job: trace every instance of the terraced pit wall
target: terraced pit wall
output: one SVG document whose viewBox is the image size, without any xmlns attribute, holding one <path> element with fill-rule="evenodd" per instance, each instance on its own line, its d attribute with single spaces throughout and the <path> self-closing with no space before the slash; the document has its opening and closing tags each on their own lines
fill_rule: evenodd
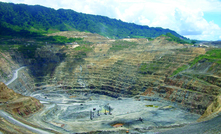
<svg viewBox="0 0 221 134">
<path fill-rule="evenodd" d="M 163 38 L 158 38 L 152 42 L 139 42 L 138 40 L 136 47 L 130 47 L 120 50 L 110 52 L 111 44 L 94 44 L 94 50 L 101 50 L 89 53 L 82 63 L 75 65 L 75 68 L 69 64 L 73 64 L 70 59 L 75 59 L 70 55 L 66 61 L 61 63 L 55 70 L 53 77 L 47 77 L 46 83 L 50 83 L 53 85 L 60 85 L 60 89 L 65 91 L 69 94 L 76 92 L 82 92 L 104 94 L 115 98 L 122 97 L 130 97 L 138 95 L 148 95 L 156 98 L 159 97 L 176 102 L 188 110 L 202 115 L 206 109 L 213 101 L 220 92 L 220 87 L 214 84 L 208 84 L 208 82 L 204 80 L 200 80 L 191 74 L 192 69 L 194 72 L 194 67 L 190 68 L 189 64 L 195 57 L 205 53 L 207 50 L 204 48 L 197 48 L 169 42 Z M 176 69 L 185 65 L 188 66 L 186 70 L 174 76 L 171 76 Z M 210 68 L 210 64 L 205 64 L 203 69 L 205 75 L 217 75 L 211 72 L 207 72 L 204 68 Z M 67 53 L 72 53 L 72 51 L 68 49 Z M 144 93 L 151 91 L 149 95 Z M 219 71 L 219 66 L 215 69 Z M 189 71 L 191 75 L 186 74 Z"/>
<path fill-rule="evenodd" d="M 25 63 L 37 63 L 37 59 L 41 60 L 41 64 L 34 66 L 28 67 L 27 73 L 32 77 L 32 80 L 21 74 L 18 80 L 10 85 L 13 90 L 28 94 L 37 90 L 45 90 L 48 86 L 55 87 L 60 91 L 64 91 L 68 94 L 85 92 L 103 94 L 117 98 L 120 97 L 132 97 L 138 95 L 147 95 L 153 98 L 164 98 L 164 99 L 176 102 L 185 109 L 202 115 L 208 107 L 220 93 L 220 66 L 216 63 L 204 61 L 203 60 L 194 66 L 190 67 L 190 62 L 192 61 L 198 56 L 206 53 L 207 49 L 203 48 L 192 47 L 188 45 L 178 44 L 174 42 L 170 42 L 164 37 L 157 38 L 153 41 L 147 42 L 147 40 L 141 39 L 134 39 L 132 45 L 126 41 L 119 41 L 117 46 L 114 40 L 110 40 L 102 38 L 94 37 L 91 45 L 89 47 L 93 50 L 85 53 L 84 51 L 79 49 L 77 51 L 73 45 L 59 46 L 56 47 L 50 46 L 40 49 L 39 48 L 36 54 L 40 58 L 25 60 Z M 174 75 L 174 71 L 184 66 L 186 69 Z M 53 53 L 44 55 L 45 52 L 50 52 L 50 49 Z M 34 69 L 35 73 L 31 73 Z M 118 47 L 119 49 L 114 49 Z"/>
</svg>

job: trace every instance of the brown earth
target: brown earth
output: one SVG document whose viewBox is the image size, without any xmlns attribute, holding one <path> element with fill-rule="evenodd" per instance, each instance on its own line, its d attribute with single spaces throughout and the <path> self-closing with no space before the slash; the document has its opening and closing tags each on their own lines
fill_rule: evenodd
<svg viewBox="0 0 221 134">
<path fill-rule="evenodd" d="M 221 96 L 217 96 L 213 102 L 209 105 L 204 113 L 198 120 L 199 122 L 209 120 L 217 116 L 221 111 Z"/>
<path fill-rule="evenodd" d="M 26 117 L 36 112 L 42 108 L 43 106 L 38 100 L 32 97 L 23 96 L 23 95 L 16 93 L 11 89 L 8 88 L 4 83 L 0 82 L 0 103 L 1 103 L 0 107 L 1 109 L 6 111 L 12 114 L 12 115 L 23 116 L 21 117 Z"/>
<path fill-rule="evenodd" d="M 112 126 L 116 128 L 121 127 L 124 125 L 122 123 L 118 123 L 113 125 Z"/>
</svg>

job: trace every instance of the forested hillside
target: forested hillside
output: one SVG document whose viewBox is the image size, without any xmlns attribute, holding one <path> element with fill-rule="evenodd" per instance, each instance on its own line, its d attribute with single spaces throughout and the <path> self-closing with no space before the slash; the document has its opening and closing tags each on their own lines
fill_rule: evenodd
<svg viewBox="0 0 221 134">
<path fill-rule="evenodd" d="M 124 38 L 129 36 L 132 37 L 156 37 L 160 35 L 165 34 L 169 32 L 177 37 L 182 37 L 174 31 L 168 29 L 148 27 L 149 26 L 142 26 L 131 23 L 122 22 L 121 20 L 111 19 L 107 17 L 96 15 L 92 15 L 80 13 L 70 10 L 61 9 L 57 10 L 37 5 L 35 6 L 31 6 L 23 4 L 19 4 L 7 3 L 0 2 L 0 24 L 1 22 L 0 28 L 1 30 L 0 35 L 17 35 L 29 35 L 33 36 L 33 32 L 44 33 L 50 33 L 58 31 L 71 31 L 75 30 L 82 31 L 87 31 L 93 33 L 97 33 L 101 35 L 106 36 L 110 38 Z"/>
</svg>

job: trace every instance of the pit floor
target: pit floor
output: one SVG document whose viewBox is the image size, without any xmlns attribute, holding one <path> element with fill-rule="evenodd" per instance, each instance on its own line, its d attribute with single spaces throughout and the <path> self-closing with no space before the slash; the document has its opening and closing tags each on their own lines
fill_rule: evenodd
<svg viewBox="0 0 221 134">
<path fill-rule="evenodd" d="M 83 93 L 73 94 L 68 94 L 64 92 L 53 91 L 49 92 L 41 91 L 37 91 L 31 95 L 40 100 L 45 106 L 43 110 L 31 116 L 28 120 L 34 122 L 42 127 L 52 129 L 64 133 L 79 133 L 95 131 L 113 131 L 116 133 L 124 133 L 128 130 L 134 133 L 156 133 L 161 132 L 175 128 L 183 126 L 190 123 L 196 122 L 200 115 L 194 114 L 182 109 L 175 103 L 170 102 L 162 99 L 156 98 L 151 98 L 147 96 L 139 96 L 139 98 L 113 98 L 103 95 Z M 154 101 L 149 101 L 150 99 L 154 99 Z M 117 124 L 124 124 L 122 125 L 115 125 Z"/>
</svg>

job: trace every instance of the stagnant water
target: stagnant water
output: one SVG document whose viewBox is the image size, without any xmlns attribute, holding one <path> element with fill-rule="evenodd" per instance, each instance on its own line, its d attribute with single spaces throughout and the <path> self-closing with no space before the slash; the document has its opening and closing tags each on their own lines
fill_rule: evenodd
<svg viewBox="0 0 221 134">
<path fill-rule="evenodd" d="M 147 96 L 143 96 L 132 98 L 113 98 L 103 95 L 88 93 L 67 94 L 65 91 L 59 91 L 55 88 L 49 87 L 45 90 L 37 91 L 30 95 L 40 100 L 46 107 L 40 112 L 32 116 L 27 120 L 34 122 L 45 128 L 53 129 L 62 133 L 78 133 L 96 131 L 107 131 L 115 133 L 122 133 L 128 130 L 131 132 L 140 133 L 155 133 L 164 131 L 173 128 L 182 126 L 189 123 L 194 122 L 201 116 L 184 110 L 180 108 L 177 104 L 157 98 L 151 98 Z"/>
</svg>

